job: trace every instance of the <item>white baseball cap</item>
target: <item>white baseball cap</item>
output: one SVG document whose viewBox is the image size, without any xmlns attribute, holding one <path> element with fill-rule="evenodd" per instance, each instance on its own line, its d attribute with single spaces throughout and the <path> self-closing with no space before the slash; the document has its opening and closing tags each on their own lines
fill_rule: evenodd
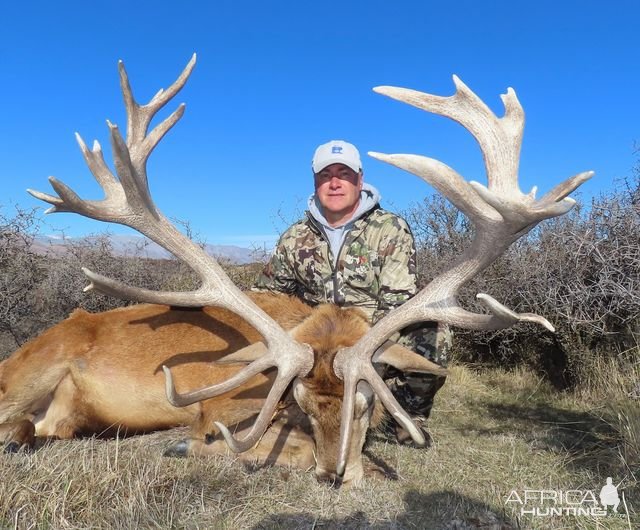
<svg viewBox="0 0 640 530">
<path fill-rule="evenodd" d="M 340 140 L 333 140 L 329 142 L 321 145 L 315 151 L 312 161 L 312 168 L 315 175 L 331 164 L 339 163 L 347 166 L 356 172 L 361 172 L 362 166 L 359 153 L 355 146 L 347 142 Z"/>
</svg>

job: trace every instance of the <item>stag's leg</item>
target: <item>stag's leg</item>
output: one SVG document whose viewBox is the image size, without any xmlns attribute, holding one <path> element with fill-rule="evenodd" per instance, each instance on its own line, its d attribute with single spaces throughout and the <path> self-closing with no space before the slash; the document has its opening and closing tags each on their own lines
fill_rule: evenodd
<svg viewBox="0 0 640 530">
<path fill-rule="evenodd" d="M 62 380 L 68 374 L 68 367 L 59 364 L 32 366 L 26 363 L 14 362 L 14 358 L 10 358 L 6 361 L 0 382 L 2 390 L 0 397 L 0 424 L 16 421 L 30 414 L 35 414 L 47 408 L 51 402 L 53 393 Z"/>
<path fill-rule="evenodd" d="M 32 421 L 26 419 L 15 422 L 7 423 L 0 425 L 0 440 L 4 445 L 4 451 L 10 453 L 17 452 L 22 446 L 29 449 L 33 448 L 35 441 L 35 427 Z"/>
<path fill-rule="evenodd" d="M 70 374 L 64 374 L 58 384 L 54 386 L 55 382 L 60 376 L 59 372 L 48 377 L 43 374 L 41 384 L 34 386 L 27 377 L 23 384 L 14 391 L 5 392 L 0 400 L 0 441 L 7 443 L 5 450 L 11 451 L 22 445 L 32 447 L 35 441 L 33 436 L 63 439 L 71 438 L 83 430 L 82 408 L 79 404 L 78 390 Z"/>
<path fill-rule="evenodd" d="M 30 414 L 41 415 L 46 412 L 52 402 L 54 395 L 64 379 L 68 378 L 73 366 L 83 362 L 83 358 L 92 346 L 94 336 L 87 324 L 87 315 L 84 311 L 76 310 L 64 321 L 46 331 L 36 338 L 25 344 L 0 364 L 0 424 L 20 420 Z"/>
<path fill-rule="evenodd" d="M 82 406 L 78 389 L 70 373 L 60 383 L 55 390 L 51 398 L 49 405 L 38 414 L 34 420 L 37 435 L 45 437 L 61 439 L 69 439 L 84 431 L 86 426 L 84 420 L 84 416 L 82 412 Z"/>
<path fill-rule="evenodd" d="M 16 452 L 22 447 L 32 449 L 35 442 L 35 427 L 32 421 L 26 418 L 15 421 L 7 422 L 7 418 L 11 417 L 14 406 L 12 401 L 11 394 L 7 392 L 7 380 L 5 379 L 7 360 L 0 362 L 0 416 L 3 422 L 0 426 L 0 441 L 4 446 L 4 451 L 9 453 Z"/>
<path fill-rule="evenodd" d="M 236 455 L 241 460 L 267 466 L 275 465 L 299 468 L 304 470 L 314 467 L 314 442 L 311 436 L 290 424 L 277 422 L 269 427 L 255 447 L 245 452 Z M 195 438 L 183 441 L 164 453 L 169 456 L 205 456 L 222 454 L 233 455 L 223 437 L 219 435 L 208 434 L 203 438 Z M 233 431 L 239 438 L 247 434 L 251 426 L 245 429 Z"/>
<path fill-rule="evenodd" d="M 295 467 L 301 469 L 307 469 L 315 466 L 314 450 L 315 444 L 305 417 L 296 407 L 292 406 L 279 412 L 257 444 L 249 450 L 237 455 L 239 459 L 261 465 L 274 465 Z M 238 438 L 244 438 L 255 422 L 255 415 L 259 410 L 259 403 L 256 404 L 255 414 L 247 414 L 247 410 L 234 412 L 227 405 L 225 413 L 220 414 L 224 407 L 216 407 L 215 398 L 202 403 L 200 416 L 193 426 L 190 438 L 173 445 L 165 451 L 165 456 L 195 457 L 223 454 L 232 454 L 227 443 L 220 434 L 212 432 L 213 418 L 224 422 Z"/>
<path fill-rule="evenodd" d="M 37 366 L 32 362 L 33 356 L 28 347 L 20 350 L 0 365 L 0 442 L 4 443 L 4 452 L 14 452 L 22 446 L 29 448 L 34 446 L 37 431 L 36 424 L 36 418 L 48 410 L 52 402 L 55 390 L 68 371 L 64 365 L 52 363 L 48 366 Z"/>
</svg>

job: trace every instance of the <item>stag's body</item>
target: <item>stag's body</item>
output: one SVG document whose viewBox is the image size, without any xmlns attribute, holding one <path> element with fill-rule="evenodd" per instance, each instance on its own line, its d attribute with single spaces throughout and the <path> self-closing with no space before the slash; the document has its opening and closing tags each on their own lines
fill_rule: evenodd
<svg viewBox="0 0 640 530">
<path fill-rule="evenodd" d="M 192 267 L 203 283 L 192 292 L 155 292 L 129 286 L 86 270 L 91 288 L 132 301 L 192 307 L 215 306 L 223 309 L 203 311 L 201 323 L 182 328 L 174 317 L 199 314 L 149 306 L 114 314 L 142 311 L 135 319 L 107 322 L 99 330 L 87 323 L 94 317 L 78 314 L 42 339 L 58 364 L 36 363 L 21 382 L 19 364 L 27 364 L 36 347 L 28 346 L 3 366 L 0 422 L 22 413 L 38 414 L 39 407 L 47 411 L 36 426 L 65 432 L 65 421 L 56 421 L 58 416 L 91 432 L 128 419 L 133 430 L 149 428 L 155 421 L 167 426 L 192 421 L 194 437 L 176 450 L 189 455 L 217 451 L 222 442 L 208 437 L 212 419 L 233 452 L 251 454 L 261 446 L 275 450 L 284 445 L 302 466 L 315 443 L 316 474 L 351 481 L 362 476 L 362 449 L 367 430 L 379 420 L 375 405 L 378 399 L 419 445 L 425 444 L 424 436 L 388 389 L 373 366 L 380 361 L 406 371 L 445 375 L 446 371 L 414 353 L 387 342 L 399 330 L 415 322 L 437 321 L 469 329 L 500 329 L 528 320 L 554 329 L 542 316 L 513 311 L 482 292 L 477 296 L 491 313 L 474 313 L 458 305 L 458 291 L 493 262 L 515 241 L 542 221 L 568 212 L 576 202 L 567 196 L 592 175 L 590 171 L 573 176 L 536 200 L 535 189 L 524 195 L 518 185 L 518 165 L 525 115 L 512 89 L 502 96 L 506 112 L 500 119 L 454 75 L 455 95 L 444 97 L 393 87 L 377 87 L 380 93 L 459 122 L 476 138 L 484 156 L 488 186 L 466 181 L 450 167 L 433 159 L 414 155 L 368 154 L 415 174 L 431 184 L 467 216 L 476 229 L 473 240 L 458 259 L 407 302 L 389 312 L 370 329 L 362 313 L 325 304 L 312 310 L 301 305 L 291 314 L 267 307 L 261 299 L 244 295 L 211 256 L 177 230 L 152 202 L 145 163 L 155 146 L 183 115 L 184 105 L 150 130 L 151 119 L 185 84 L 195 64 L 195 55 L 175 82 L 142 106 L 135 101 L 124 66 L 120 63 L 120 79 L 127 115 L 126 141 L 114 124 L 109 124 L 116 174 L 109 170 L 97 141 L 91 149 L 77 137 L 88 167 L 106 195 L 102 200 L 85 200 L 56 178 L 49 179 L 58 196 L 32 191 L 33 195 L 53 205 L 49 212 L 73 212 L 102 221 L 121 223 L 141 232 Z M 239 349 L 228 357 L 248 363 L 236 371 L 211 366 L 204 370 L 200 359 Z M 185 411 L 177 412 L 163 402 L 159 369 L 164 364 L 168 400 Z M 71 362 L 52 338 L 60 332 L 60 341 L 76 352 Z M 296 403 L 289 413 L 281 409 L 292 393 Z M 208 318 L 220 321 L 216 333 L 208 333 Z M 100 354 L 93 345 L 97 335 L 107 344 Z M 260 410 L 254 422 L 243 422 L 249 411 Z M 130 393 L 137 395 L 138 408 L 130 406 Z M 124 325 L 130 335 L 118 336 Z M 55 407 L 45 407 L 51 396 Z M 242 322 L 225 310 L 242 316 Z M 78 338 L 70 342 L 65 333 Z"/>
<path fill-rule="evenodd" d="M 24 345 L 0 365 L 0 431 L 4 429 L 8 443 L 31 445 L 34 441 L 30 435 L 63 439 L 92 434 L 143 433 L 185 425 L 191 427 L 190 438 L 176 447 L 185 456 L 229 452 L 223 439 L 212 437 L 214 419 L 241 431 L 260 411 L 274 379 L 273 371 L 259 374 L 227 393 L 181 408 L 172 406 L 166 398 L 163 365 L 172 368 L 178 392 L 226 381 L 245 365 L 215 363 L 227 355 L 262 339 L 259 333 L 234 313 L 220 308 L 206 307 L 200 310 L 183 309 L 153 304 L 139 304 L 96 314 L 77 309 L 65 320 Z M 261 293 L 248 293 L 252 300 L 298 340 L 313 346 L 316 353 L 315 368 L 303 382 L 323 404 L 318 408 L 328 418 L 321 423 L 338 423 L 343 384 L 333 374 L 331 364 L 338 349 L 355 343 L 369 328 L 363 313 L 328 305 L 311 308 L 292 296 Z M 267 433 L 258 445 L 241 457 L 271 463 L 284 463 L 306 468 L 314 465 L 314 444 L 309 421 L 294 400 L 285 398 Z M 334 439 L 322 442 L 333 446 L 336 453 L 338 427 Z"/>
</svg>

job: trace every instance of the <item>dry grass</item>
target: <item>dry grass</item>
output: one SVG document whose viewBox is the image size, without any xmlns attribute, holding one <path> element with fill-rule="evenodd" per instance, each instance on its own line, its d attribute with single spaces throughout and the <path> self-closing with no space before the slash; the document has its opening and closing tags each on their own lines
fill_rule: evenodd
<svg viewBox="0 0 640 530">
<path fill-rule="evenodd" d="M 633 506 L 640 506 L 636 464 L 624 455 L 638 430 L 638 401 L 628 398 L 618 410 L 611 404 L 593 411 L 593 396 L 560 395 L 528 371 L 475 373 L 470 367 L 458 366 L 438 397 L 430 427 L 435 443 L 430 450 L 417 450 L 374 439 L 366 451 L 373 460 L 384 462 L 393 478 L 382 481 L 368 480 L 352 490 L 335 490 L 317 483 L 310 472 L 278 468 L 252 469 L 228 457 L 204 459 L 176 459 L 161 457 L 164 447 L 185 434 L 175 431 L 121 440 L 92 439 L 52 443 L 30 454 L 0 455 L 0 528 L 345 528 L 447 528 L 451 529 L 566 528 L 637 528 L 640 522 Z M 622 484 L 630 515 L 596 518 L 567 516 L 551 518 L 522 517 L 504 503 L 511 490 L 538 489 L 590 489 L 597 493 L 609 475 Z"/>
<path fill-rule="evenodd" d="M 616 358 L 593 357 L 585 368 L 585 372 L 589 375 L 589 379 L 581 386 L 579 394 L 582 402 L 588 404 L 594 414 L 610 425 L 616 436 L 615 441 L 619 442 L 618 447 L 620 462 L 622 466 L 627 468 L 629 473 L 635 474 L 636 480 L 640 478 L 640 346 L 622 353 Z"/>
</svg>

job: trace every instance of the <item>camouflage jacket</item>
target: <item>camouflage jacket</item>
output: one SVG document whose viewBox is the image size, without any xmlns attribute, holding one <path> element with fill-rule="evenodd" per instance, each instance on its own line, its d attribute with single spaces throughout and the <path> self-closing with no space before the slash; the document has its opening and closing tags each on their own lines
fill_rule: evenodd
<svg viewBox="0 0 640 530">
<path fill-rule="evenodd" d="M 391 309 L 400 305 L 416 294 L 416 254 L 413 236 L 405 220 L 395 214 L 388 212 L 377 205 L 356 220 L 346 236 L 335 261 L 320 223 L 308 211 L 305 218 L 291 226 L 280 238 L 273 255 L 255 284 L 254 289 L 281 292 L 297 296 L 311 305 L 326 303 L 360 308 L 374 323 Z M 452 337 L 448 325 L 432 322 L 411 325 L 392 339 L 436 362 L 445 365 Z"/>
<path fill-rule="evenodd" d="M 390 309 L 403 303 L 416 293 L 416 273 L 414 240 L 407 223 L 400 217 L 376 206 L 354 222 L 353 226 L 347 233 L 336 260 L 332 254 L 321 224 L 307 212 L 306 218 L 294 224 L 281 237 L 271 259 L 256 284 L 257 290 L 269 290 L 296 295 L 312 305 L 329 302 L 342 306 L 354 306 L 364 311 L 373 323 Z"/>
</svg>

